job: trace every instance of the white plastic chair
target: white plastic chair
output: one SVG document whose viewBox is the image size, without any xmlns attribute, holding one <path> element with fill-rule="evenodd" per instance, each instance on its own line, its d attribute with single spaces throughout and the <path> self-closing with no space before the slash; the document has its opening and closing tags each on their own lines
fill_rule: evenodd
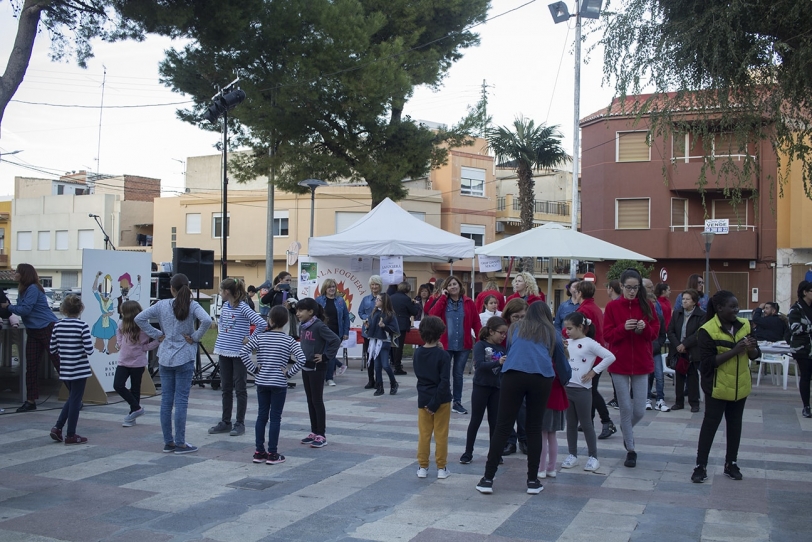
<svg viewBox="0 0 812 542">
<path fill-rule="evenodd" d="M 664 375 L 669 374 L 672 376 L 672 385 L 675 385 L 675 370 L 668 367 L 666 360 L 667 355 L 663 355 L 661 356 L 661 360 L 663 367 L 663 373 Z"/>
<path fill-rule="evenodd" d="M 763 372 L 766 377 L 766 367 L 768 368 L 774 384 L 777 385 L 778 383 L 777 379 L 776 366 L 781 366 L 783 373 L 783 389 L 787 390 L 787 385 L 790 357 L 785 355 L 767 354 L 763 354 L 760 360 L 757 378 L 756 387 L 760 386 L 760 382 Z M 796 384 L 800 384 L 798 378 L 796 375 Z"/>
</svg>

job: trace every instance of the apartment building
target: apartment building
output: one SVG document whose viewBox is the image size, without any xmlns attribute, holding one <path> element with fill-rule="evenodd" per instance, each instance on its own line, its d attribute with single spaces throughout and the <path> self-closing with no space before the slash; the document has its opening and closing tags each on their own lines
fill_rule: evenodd
<svg viewBox="0 0 812 542">
<path fill-rule="evenodd" d="M 9 197 L 0 201 L 0 271 L 11 269 L 10 262 L 11 238 L 12 240 L 11 231 L 12 199 Z"/>
<path fill-rule="evenodd" d="M 781 188 L 783 195 L 776 200 L 777 227 L 776 290 L 776 298 L 783 312 L 787 312 L 790 305 L 796 301 L 797 286 L 811 267 L 807 264 L 812 262 L 812 201 L 804 189 L 801 166 L 796 162 L 788 168 L 786 156 L 780 156 L 782 172 L 788 172 L 787 178 Z"/>
</svg>

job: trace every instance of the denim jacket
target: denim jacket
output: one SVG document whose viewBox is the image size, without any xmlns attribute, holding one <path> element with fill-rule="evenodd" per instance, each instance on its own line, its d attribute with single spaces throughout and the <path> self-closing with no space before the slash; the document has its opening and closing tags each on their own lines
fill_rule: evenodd
<svg viewBox="0 0 812 542">
<path fill-rule="evenodd" d="M 344 336 L 348 336 L 350 327 L 349 311 L 343 298 L 339 296 L 335 296 L 335 303 L 338 319 L 339 338 L 343 339 Z M 316 300 L 322 307 L 326 307 L 326 296 L 320 295 Z"/>
<path fill-rule="evenodd" d="M 359 319 L 363 321 L 368 321 L 368 320 L 375 308 L 375 302 L 377 295 L 371 294 L 364 297 L 359 305 L 358 312 Z M 366 326 L 362 326 L 362 336 L 365 338 L 369 338 Z"/>
</svg>

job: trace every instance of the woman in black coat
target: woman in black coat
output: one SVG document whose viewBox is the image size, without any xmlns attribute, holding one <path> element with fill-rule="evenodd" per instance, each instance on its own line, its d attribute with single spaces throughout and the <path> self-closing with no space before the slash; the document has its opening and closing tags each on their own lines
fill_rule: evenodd
<svg viewBox="0 0 812 542">
<path fill-rule="evenodd" d="M 682 304 L 675 309 L 667 330 L 667 334 L 670 345 L 669 354 L 671 361 L 671 367 L 675 369 L 676 402 L 670 410 L 677 410 L 684 409 L 685 382 L 687 378 L 688 392 L 688 399 L 692 412 L 699 412 L 700 408 L 699 379 L 698 371 L 700 358 L 697 336 L 698 329 L 705 323 L 706 313 L 699 307 L 700 295 L 698 291 L 693 289 L 688 289 L 682 293 Z M 680 371 L 685 369 L 687 364 L 687 374 Z"/>
</svg>

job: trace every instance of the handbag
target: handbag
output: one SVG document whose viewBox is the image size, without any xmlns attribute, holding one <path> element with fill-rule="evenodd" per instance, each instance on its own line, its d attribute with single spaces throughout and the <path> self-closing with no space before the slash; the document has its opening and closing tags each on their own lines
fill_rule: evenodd
<svg viewBox="0 0 812 542">
<path fill-rule="evenodd" d="M 687 375 L 688 373 L 690 362 L 688 359 L 682 356 L 678 356 L 676 366 L 674 369 L 677 372 L 682 375 Z"/>
</svg>

